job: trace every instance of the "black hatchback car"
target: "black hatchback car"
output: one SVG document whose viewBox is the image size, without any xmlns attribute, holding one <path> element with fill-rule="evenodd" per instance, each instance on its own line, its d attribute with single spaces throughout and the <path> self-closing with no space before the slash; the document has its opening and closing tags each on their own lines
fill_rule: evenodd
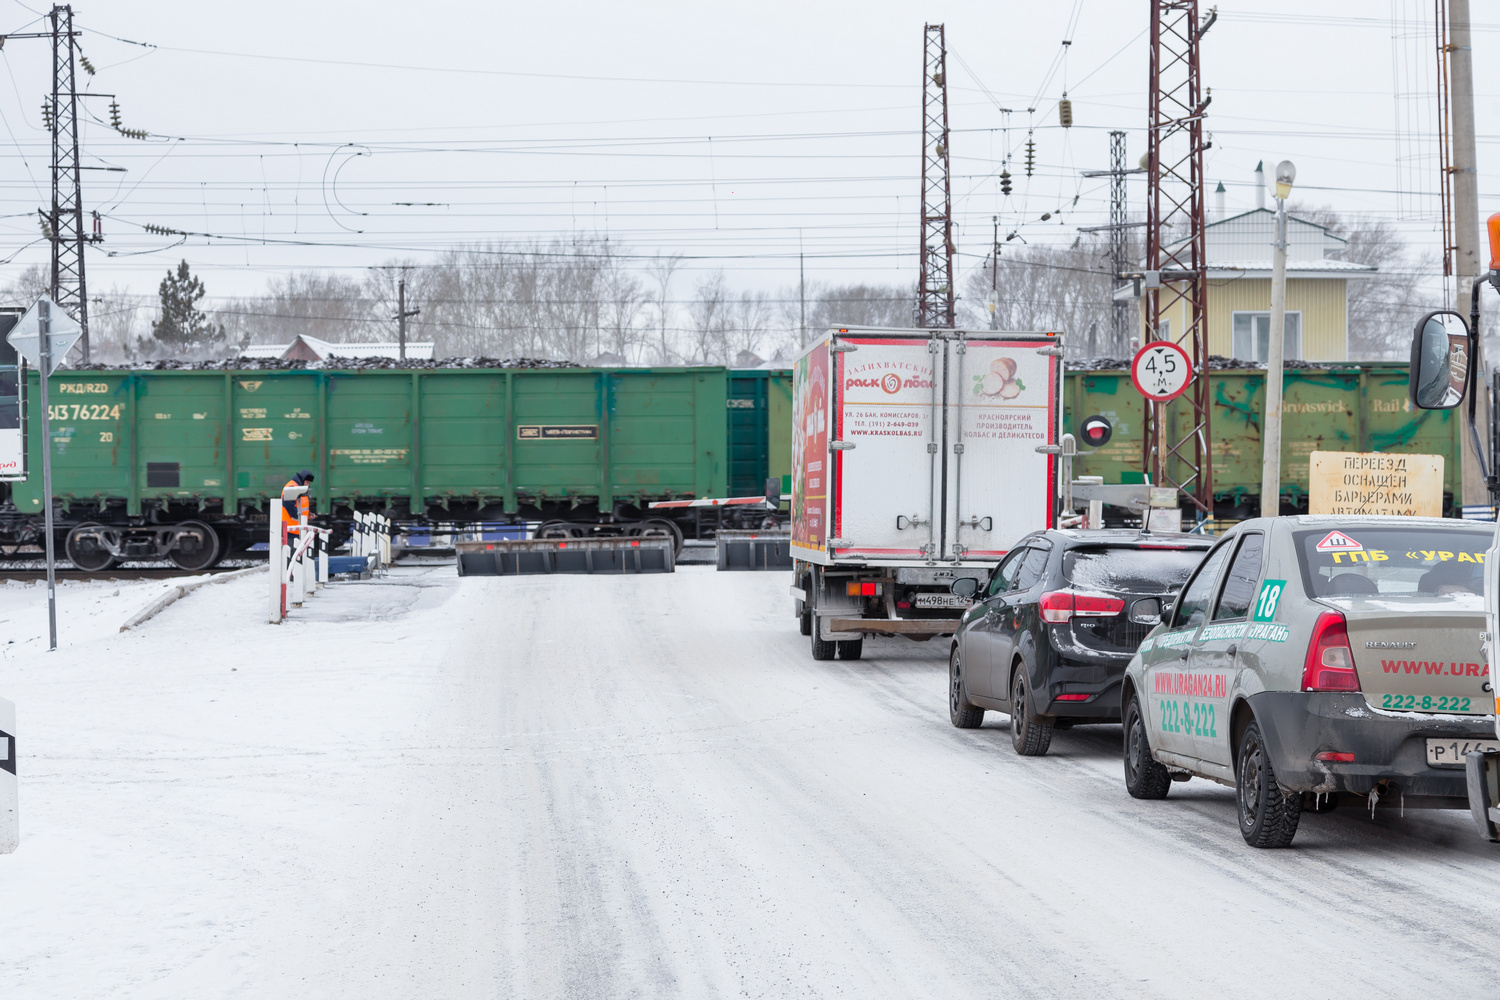
<svg viewBox="0 0 1500 1000">
<path fill-rule="evenodd" d="M 1121 720 L 1120 683 L 1132 656 L 1214 540 L 1195 535 L 1124 530 L 1048 530 L 1027 536 L 1011 550 L 981 587 L 976 579 L 956 579 L 952 592 L 975 599 L 956 632 L 950 653 L 950 719 L 957 728 L 978 728 L 987 709 L 1011 714 L 1012 743 L 1019 755 L 1045 755 L 1055 727 Z"/>
</svg>

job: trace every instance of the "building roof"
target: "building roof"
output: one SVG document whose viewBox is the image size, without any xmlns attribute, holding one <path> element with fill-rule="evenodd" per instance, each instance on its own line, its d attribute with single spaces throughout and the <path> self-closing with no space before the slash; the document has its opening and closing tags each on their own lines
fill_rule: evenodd
<svg viewBox="0 0 1500 1000">
<path fill-rule="evenodd" d="M 400 354 L 399 344 L 392 342 L 358 343 L 336 343 L 301 334 L 288 345 L 254 345 L 243 348 L 239 356 L 250 358 L 275 358 L 285 360 L 321 361 L 331 357 L 362 358 L 367 357 L 398 358 Z M 435 342 L 423 342 L 407 341 L 405 354 L 409 360 L 431 360 L 434 356 Z"/>
<path fill-rule="evenodd" d="M 1356 277 L 1368 275 L 1378 270 L 1376 266 L 1335 259 L 1290 259 L 1286 262 L 1288 276 L 1313 275 L 1320 277 Z M 1255 260 L 1215 260 L 1211 258 L 1207 265 L 1209 271 L 1216 277 L 1226 276 L 1218 272 L 1225 272 L 1230 276 L 1247 272 L 1253 273 L 1262 272 L 1269 274 L 1271 270 L 1271 261 L 1263 259 Z"/>
</svg>

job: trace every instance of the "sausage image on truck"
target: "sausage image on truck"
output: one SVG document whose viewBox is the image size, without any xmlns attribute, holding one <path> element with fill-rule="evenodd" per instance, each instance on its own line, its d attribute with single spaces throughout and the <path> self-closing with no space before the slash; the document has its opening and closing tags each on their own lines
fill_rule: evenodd
<svg viewBox="0 0 1500 1000">
<path fill-rule="evenodd" d="M 792 536 L 796 613 L 815 659 L 859 658 L 865 634 L 900 635 L 919 640 L 953 634 L 970 600 L 950 593 L 951 582 L 963 576 L 983 580 L 1018 538 L 1055 525 L 1062 349 L 1057 334 L 982 331 L 839 328 L 807 348 L 795 363 L 793 375 Z"/>
</svg>

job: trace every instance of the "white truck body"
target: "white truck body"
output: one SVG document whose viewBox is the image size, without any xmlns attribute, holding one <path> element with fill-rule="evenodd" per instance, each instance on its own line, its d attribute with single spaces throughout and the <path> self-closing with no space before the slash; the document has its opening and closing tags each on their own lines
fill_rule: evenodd
<svg viewBox="0 0 1500 1000">
<path fill-rule="evenodd" d="M 830 574 L 845 576 L 843 570 L 882 570 L 877 576 L 895 583 L 944 587 L 955 575 L 982 576 L 1025 534 L 1054 525 L 1057 509 L 1057 454 L 1061 423 L 1062 344 L 1056 334 L 979 331 L 840 328 L 808 347 L 794 365 L 793 407 L 792 556 L 798 562 L 796 590 L 804 593 Z M 818 604 L 817 617 L 844 616 L 853 609 L 844 594 L 826 593 Z M 902 618 L 893 605 L 883 618 Z"/>
</svg>

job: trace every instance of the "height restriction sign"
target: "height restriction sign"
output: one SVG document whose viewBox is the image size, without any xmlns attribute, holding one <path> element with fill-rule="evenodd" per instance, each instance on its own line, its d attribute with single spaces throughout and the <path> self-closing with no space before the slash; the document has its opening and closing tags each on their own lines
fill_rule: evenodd
<svg viewBox="0 0 1500 1000">
<path fill-rule="evenodd" d="M 1160 403 L 1170 401 L 1184 392 L 1192 376 L 1191 363 L 1185 350 L 1171 341 L 1153 341 L 1142 346 L 1133 359 L 1131 367 L 1132 380 L 1137 390 L 1148 399 Z"/>
</svg>

